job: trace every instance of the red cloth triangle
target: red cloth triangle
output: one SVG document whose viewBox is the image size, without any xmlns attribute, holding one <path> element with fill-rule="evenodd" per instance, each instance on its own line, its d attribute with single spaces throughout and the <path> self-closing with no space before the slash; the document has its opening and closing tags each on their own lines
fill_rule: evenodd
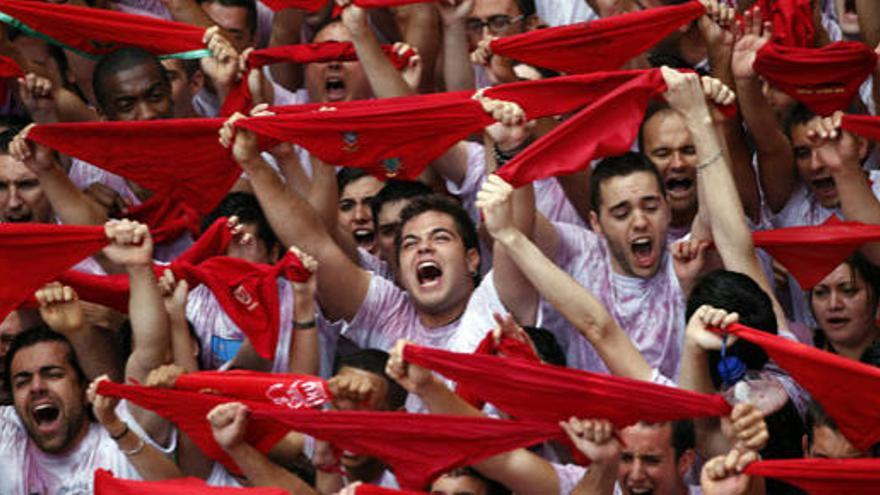
<svg viewBox="0 0 880 495">
<path fill-rule="evenodd" d="M 191 477 L 170 479 L 161 481 L 138 481 L 115 478 L 111 472 L 103 469 L 96 469 L 94 477 L 94 495 L 179 495 L 183 491 L 189 495 L 287 495 L 286 491 L 280 488 L 266 487 L 239 488 L 210 486 L 200 479 Z"/>
<path fill-rule="evenodd" d="M 498 171 L 498 175 L 515 187 L 519 187 L 539 179 L 570 174 L 589 168 L 593 159 L 621 154 L 629 150 L 635 140 L 649 100 L 665 91 L 666 86 L 659 69 L 650 70 L 609 92 L 536 141 Z"/>
<path fill-rule="evenodd" d="M 552 422 L 568 419 L 572 416 L 587 418 L 606 418 L 621 429 L 638 421 L 660 422 L 686 418 L 721 416 L 730 413 L 730 405 L 719 395 L 708 395 L 642 381 L 566 368 L 514 358 L 501 358 L 496 356 L 464 354 L 412 345 L 406 345 L 403 355 L 407 361 L 433 370 L 452 380 L 466 385 L 483 399 L 516 418 Z"/>
<path fill-rule="evenodd" d="M 846 130 L 875 141 L 880 140 L 880 117 L 863 115 L 848 115 L 843 116 L 841 124 L 842 129 Z"/>
<path fill-rule="evenodd" d="M 761 10 L 763 19 L 771 21 L 773 26 L 773 35 L 772 40 L 776 43 L 788 46 L 805 47 L 814 46 L 816 30 L 813 23 L 811 0 L 758 0 L 757 4 Z"/>
<path fill-rule="evenodd" d="M 293 8 L 302 9 L 311 12 L 315 12 L 327 4 L 328 0 L 261 0 L 261 2 L 274 11 L 277 11 L 288 8 Z"/>
<path fill-rule="evenodd" d="M 857 222 L 845 222 L 833 215 L 819 226 L 803 226 L 753 232 L 753 239 L 755 246 L 764 249 L 790 271 L 801 287 L 807 289 L 813 287 L 857 250 L 862 244 L 880 241 L 880 225 L 868 225 Z"/>
<path fill-rule="evenodd" d="M 0 55 L 0 78 L 12 78 L 23 77 L 25 74 L 16 61 L 6 56 Z"/>
<path fill-rule="evenodd" d="M 818 458 L 816 459 L 785 459 L 756 461 L 746 467 L 744 473 L 749 475 L 775 478 L 803 489 L 811 495 L 868 494 L 880 492 L 880 459 L 842 459 Z"/>
<path fill-rule="evenodd" d="M 52 3 L 49 7 L 43 2 L 12 0 L 0 0 L 0 11 L 18 20 L 32 29 L 77 50 L 94 55 L 109 53 L 122 46 L 138 46 L 158 55 L 184 52 L 206 48 L 202 40 L 205 29 L 188 24 L 108 10 Z"/>
<path fill-rule="evenodd" d="M 202 214 L 208 214 L 228 192 L 241 174 L 241 170 L 231 158 L 229 151 L 218 143 L 218 134 L 223 119 L 166 119 L 162 120 L 131 122 L 88 122 L 35 125 L 28 133 L 29 139 L 122 176 L 170 200 L 183 202 Z M 127 146 L 118 146 L 124 142 Z"/>
<path fill-rule="evenodd" d="M 576 24 L 531 31 L 493 40 L 490 45 L 493 53 L 504 56 L 536 66 L 568 73 L 581 73 L 605 70 L 617 70 L 634 57 L 644 52 L 681 26 L 705 14 L 705 9 L 699 2 L 691 1 L 677 6 L 659 7 Z"/>
<path fill-rule="evenodd" d="M 30 223 L 2 223 L 0 227 L 0 280 L 5 281 L 0 288 L 0 314 L 4 317 L 23 302 L 32 297 L 34 292 L 46 283 L 51 281 L 70 267 L 104 247 L 108 242 L 103 226 L 72 226 Z"/>
<path fill-rule="evenodd" d="M 180 375 L 173 386 L 177 389 L 199 392 L 209 391 L 215 394 L 246 400 L 262 402 L 292 409 L 299 409 L 304 407 L 315 408 L 331 401 L 332 395 L 325 381 L 319 377 L 287 373 L 268 373 L 245 370 L 232 370 L 230 371 L 202 371 Z"/>
<path fill-rule="evenodd" d="M 772 43 L 768 43 L 758 51 L 754 66 L 755 71 L 766 79 L 769 83 L 805 105 L 818 115 L 828 115 L 838 110 L 846 110 L 859 91 L 861 85 L 876 67 L 878 59 L 876 52 L 860 42 L 840 41 L 821 48 L 810 48 L 790 47 Z"/>
<path fill-rule="evenodd" d="M 784 369 L 821 404 L 827 413 L 834 419 L 843 435 L 852 442 L 855 447 L 863 451 L 867 450 L 880 441 L 880 393 L 880 369 L 866 364 L 741 325 L 735 324 L 727 328 L 728 332 L 762 347 L 775 362 Z"/>
<path fill-rule="evenodd" d="M 127 209 L 122 217 L 146 224 L 149 228 L 155 244 L 159 245 L 175 241 L 188 232 L 197 237 L 200 231 L 200 217 L 199 212 L 190 207 L 185 203 L 173 200 L 165 196 L 154 195 L 142 204 Z"/>
<path fill-rule="evenodd" d="M 453 468 L 470 465 L 501 452 L 537 444 L 552 438 L 562 439 L 562 432 L 558 424 L 500 420 L 486 417 L 457 416 L 395 412 L 285 410 L 263 407 L 251 414 L 255 422 L 270 421 L 329 442 L 335 447 L 382 459 L 394 473 L 402 488 L 411 489 L 422 489 L 438 476 Z"/>
<path fill-rule="evenodd" d="M 141 407 L 152 411 L 173 423 L 190 437 L 205 455 L 221 463 L 231 472 L 237 475 L 241 474 L 236 464 L 214 440 L 209 423 L 206 418 L 208 413 L 218 405 L 230 402 L 241 402 L 253 410 L 263 407 L 277 407 L 264 405 L 260 402 L 250 401 L 212 394 L 137 385 L 126 385 L 103 380 L 98 387 L 98 394 L 125 399 Z M 290 428 L 268 422 L 251 422 L 246 434 L 246 441 L 261 452 L 266 453 L 286 435 Z"/>
<path fill-rule="evenodd" d="M 355 491 L 356 495 L 426 495 L 425 492 L 419 492 L 404 490 L 398 490 L 380 487 L 375 485 L 365 484 L 360 484 Z"/>
</svg>

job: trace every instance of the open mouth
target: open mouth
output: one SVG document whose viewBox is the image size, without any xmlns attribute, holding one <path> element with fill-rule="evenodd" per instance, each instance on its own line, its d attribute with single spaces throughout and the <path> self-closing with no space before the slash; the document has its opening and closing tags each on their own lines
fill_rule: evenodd
<svg viewBox="0 0 880 495">
<path fill-rule="evenodd" d="M 631 242 L 631 249 L 637 266 L 641 268 L 648 268 L 654 265 L 655 258 L 653 248 L 653 244 L 650 238 L 646 237 L 638 238 Z"/>
<path fill-rule="evenodd" d="M 653 495 L 653 489 L 646 488 L 642 489 L 636 489 L 632 488 L 628 490 L 628 491 L 630 495 Z"/>
<path fill-rule="evenodd" d="M 11 215 L 6 217 L 6 222 L 13 223 L 27 223 L 32 221 L 32 215 L 28 214 L 23 214 L 21 215 Z"/>
<path fill-rule="evenodd" d="M 344 81 L 341 77 L 331 76 L 325 80 L 325 92 L 328 101 L 333 102 L 345 100 L 346 95 L 346 86 Z"/>
<path fill-rule="evenodd" d="M 353 236 L 356 243 L 361 246 L 366 245 L 372 245 L 374 241 L 375 237 L 373 230 L 369 229 L 360 228 L 353 231 Z"/>
<path fill-rule="evenodd" d="M 849 323 L 850 319 L 845 317 L 831 317 L 826 319 L 828 328 L 840 328 L 844 326 Z"/>
<path fill-rule="evenodd" d="M 826 178 L 818 179 L 812 181 L 811 183 L 816 194 L 820 196 L 825 196 L 832 195 L 836 193 L 836 189 L 834 180 L 831 176 Z"/>
<path fill-rule="evenodd" d="M 665 184 L 668 195 L 673 197 L 680 196 L 684 196 L 692 191 L 694 183 L 693 179 L 685 177 L 668 178 Z"/>
<path fill-rule="evenodd" d="M 442 270 L 436 262 L 432 261 L 424 261 L 418 264 L 416 273 L 419 285 L 425 287 L 433 286 L 438 284 L 442 276 Z"/>
<path fill-rule="evenodd" d="M 36 406 L 32 409 L 32 413 L 36 426 L 41 430 L 48 430 L 54 428 L 60 417 L 60 409 L 52 404 L 41 404 Z"/>
</svg>

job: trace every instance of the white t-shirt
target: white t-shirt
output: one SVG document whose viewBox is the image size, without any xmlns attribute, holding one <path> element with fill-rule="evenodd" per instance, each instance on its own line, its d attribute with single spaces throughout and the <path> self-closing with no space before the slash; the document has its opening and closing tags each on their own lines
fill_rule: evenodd
<svg viewBox="0 0 880 495">
<path fill-rule="evenodd" d="M 2 457 L 0 464 L 0 492 L 4 495 L 29 495 L 35 493 L 57 495 L 84 495 L 93 493 L 93 483 L 94 471 L 99 468 L 111 470 L 117 478 L 140 480 L 140 476 L 103 427 L 95 423 L 90 423 L 86 435 L 71 451 L 58 455 L 42 452 L 31 439 L 12 406 L 2 406 L 0 410 L 0 450 Z M 162 448 L 149 439 L 130 414 L 123 400 L 117 408 L 118 416 L 128 424 L 130 429 L 155 448 L 169 456 L 176 447 L 176 435 L 167 448 Z"/>
<path fill-rule="evenodd" d="M 205 285 L 199 285 L 189 293 L 186 310 L 187 319 L 192 323 L 200 342 L 201 350 L 201 368 L 206 369 L 220 369 L 235 356 L 244 340 L 245 335 L 226 313 L 212 292 Z M 280 309 L 278 341 L 272 367 L 272 372 L 287 372 L 289 363 L 289 351 L 292 334 L 291 324 L 294 320 L 292 287 L 287 280 L 278 279 L 278 292 Z"/>
<path fill-rule="evenodd" d="M 608 248 L 605 239 L 591 231 L 569 224 L 555 223 L 560 242 L 556 263 L 596 297 L 628 335 L 652 368 L 657 368 L 664 376 L 677 377 L 685 326 L 685 299 L 671 260 L 664 249 L 658 272 L 652 277 L 647 279 L 624 276 L 613 272 Z M 567 352 L 568 366 L 589 371 L 608 371 L 603 362 L 590 344 L 546 302 L 542 302 L 544 326 L 554 332 Z"/>
<path fill-rule="evenodd" d="M 596 20 L 598 16 L 587 4 L 584 0 L 536 0 L 535 5 L 537 15 L 551 27 L 567 25 L 582 22 Z"/>
<path fill-rule="evenodd" d="M 342 334 L 362 348 L 373 348 L 389 351 L 399 339 L 406 339 L 416 344 L 459 352 L 473 352 L 488 330 L 494 327 L 493 312 L 507 312 L 497 295 L 490 272 L 473 292 L 462 316 L 446 326 L 434 328 L 425 327 L 420 320 L 416 309 L 407 292 L 389 280 L 376 276 L 371 277 L 367 294 L 356 315 L 345 326 Z"/>
</svg>

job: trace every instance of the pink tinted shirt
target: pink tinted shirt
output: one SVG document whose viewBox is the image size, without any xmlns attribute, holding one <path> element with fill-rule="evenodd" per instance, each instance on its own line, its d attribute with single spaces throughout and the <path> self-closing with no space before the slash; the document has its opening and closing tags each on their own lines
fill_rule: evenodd
<svg viewBox="0 0 880 495">
<path fill-rule="evenodd" d="M 670 377 L 677 377 L 685 324 L 685 299 L 671 260 L 664 250 L 658 271 L 653 277 L 647 279 L 625 276 L 613 272 L 608 248 L 604 239 L 591 231 L 570 224 L 556 223 L 556 227 L 560 237 L 560 244 L 555 262 L 599 299 L 641 352 L 652 368 L 657 368 L 661 374 Z M 567 352 L 568 363 L 570 367 L 593 371 L 608 371 L 590 344 L 547 303 L 542 303 L 544 327 L 554 330 Z"/>
</svg>

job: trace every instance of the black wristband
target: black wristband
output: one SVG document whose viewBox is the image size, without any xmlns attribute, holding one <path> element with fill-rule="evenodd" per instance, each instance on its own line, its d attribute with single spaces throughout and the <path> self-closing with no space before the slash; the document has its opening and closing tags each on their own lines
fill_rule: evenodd
<svg viewBox="0 0 880 495">
<path fill-rule="evenodd" d="M 302 330 L 316 328 L 317 324 L 316 320 L 312 319 L 312 320 L 304 322 L 292 321 L 292 330 Z"/>
<path fill-rule="evenodd" d="M 120 434 L 116 435 L 110 435 L 111 437 L 114 441 L 118 441 L 124 437 L 130 431 L 128 426 L 127 423 L 124 423 L 124 428 Z"/>
</svg>

